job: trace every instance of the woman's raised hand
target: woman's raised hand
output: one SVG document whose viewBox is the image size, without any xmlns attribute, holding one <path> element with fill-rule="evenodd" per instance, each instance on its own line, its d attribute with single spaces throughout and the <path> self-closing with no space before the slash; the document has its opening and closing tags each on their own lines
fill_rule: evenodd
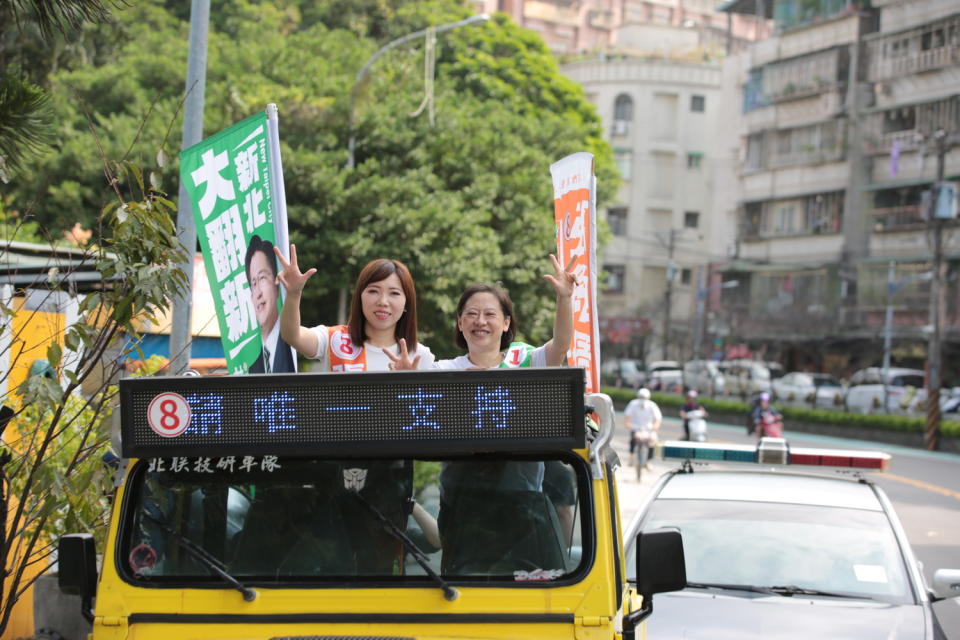
<svg viewBox="0 0 960 640">
<path fill-rule="evenodd" d="M 290 244 L 290 261 L 286 260 L 278 248 L 274 246 L 274 251 L 282 266 L 281 270 L 278 274 L 278 278 L 280 282 L 285 288 L 288 293 L 293 293 L 298 294 L 302 292 L 306 282 L 311 276 L 317 272 L 317 268 L 311 268 L 305 273 L 301 273 L 298 266 L 296 248 L 294 244 Z"/>
<path fill-rule="evenodd" d="M 544 278 L 550 282 L 556 291 L 557 296 L 571 297 L 578 283 L 578 279 L 573 270 L 576 258 L 572 258 L 566 268 L 563 268 L 554 254 L 550 254 L 550 260 L 555 272 L 555 275 L 544 275 Z"/>
<path fill-rule="evenodd" d="M 396 356 L 386 349 L 383 352 L 387 355 L 391 362 L 388 366 L 390 370 L 417 370 L 421 357 L 418 353 L 412 360 L 410 359 L 405 340 L 401 338 L 398 344 L 399 355 Z"/>
</svg>

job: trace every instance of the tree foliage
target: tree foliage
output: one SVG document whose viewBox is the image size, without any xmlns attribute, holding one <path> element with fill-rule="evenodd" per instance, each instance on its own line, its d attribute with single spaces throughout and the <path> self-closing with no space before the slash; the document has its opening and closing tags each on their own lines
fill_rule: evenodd
<svg viewBox="0 0 960 640">
<path fill-rule="evenodd" d="M 395 48 L 378 60 L 354 95 L 355 74 L 378 48 L 398 37 L 433 24 L 445 24 L 470 15 L 457 1 L 349 0 L 263 2 L 240 0 L 219 5 L 211 17 L 205 107 L 205 134 L 217 132 L 273 102 L 279 105 L 282 156 L 292 239 L 298 246 L 301 264 L 320 269 L 305 292 L 304 323 L 335 322 L 339 290 L 350 289 L 359 270 L 369 260 L 386 255 L 408 263 L 417 281 L 422 340 L 443 356 L 451 354 L 452 313 L 460 291 L 472 281 L 501 281 L 515 299 L 523 338 L 534 343 L 547 339 L 552 321 L 551 289 L 542 282 L 554 241 L 550 164 L 572 151 L 593 151 L 602 199 L 617 187 L 609 145 L 602 139 L 599 119 L 578 85 L 563 76 L 540 38 L 498 14 L 493 21 L 441 33 L 437 38 L 434 98 L 436 118 L 432 127 L 426 116 L 410 117 L 424 98 L 424 38 Z M 102 132 L 105 154 L 147 167 L 160 187 L 173 191 L 177 185 L 177 162 L 161 167 L 154 160 L 158 146 L 174 159 L 181 126 L 178 111 L 183 98 L 189 14 L 183 3 L 152 0 L 118 11 L 114 23 L 85 27 L 81 41 L 97 44 L 96 55 L 49 75 L 57 119 L 57 149 L 36 162 L 16 185 L 17 204 L 30 209 L 44 225 L 63 228 L 90 221 L 105 196 L 92 138 L 86 131 L 87 114 Z M 356 169 L 345 171 L 351 109 L 355 109 Z"/>
<path fill-rule="evenodd" d="M 74 53 L 75 49 L 63 45 L 85 22 L 101 22 L 109 16 L 108 6 L 101 0 L 0 0 L 0 25 L 4 26 L 0 34 L 0 183 L 9 182 L 13 174 L 20 171 L 24 162 L 45 147 L 52 140 L 51 117 L 48 96 L 42 84 L 51 70 L 57 68 L 59 60 L 66 55 Z"/>
<path fill-rule="evenodd" d="M 186 275 L 177 266 L 186 257 L 174 233 L 172 218 L 173 204 L 161 193 L 144 184 L 140 169 L 128 163 L 104 163 L 104 172 L 114 191 L 113 201 L 103 208 L 97 220 L 98 238 L 84 257 L 99 273 L 103 286 L 83 296 L 78 305 L 80 319 L 53 336 L 44 353 L 53 375 L 31 375 L 23 384 L 0 397 L 1 403 L 15 412 L 4 433 L 3 468 L 12 500 L 2 505 L 5 510 L 0 555 L 4 578 L 0 582 L 0 632 L 7 626 L 15 603 L 35 579 L 28 567 L 49 568 L 57 534 L 75 531 L 95 531 L 106 522 L 110 473 L 101 460 L 108 438 L 108 423 L 117 391 L 111 383 L 118 375 L 128 340 L 135 344 L 139 335 L 138 318 L 168 309 L 170 300 L 187 287 Z M 1 301 L 0 322 L 8 330 L 10 367 L 2 376 L 9 380 L 11 370 L 36 357 L 18 345 L 28 344 L 22 333 L 9 328 L 29 326 L 36 312 Z M 48 300 L 65 291 L 71 274 L 50 269 L 47 279 Z M 44 291 L 43 282 L 30 285 L 35 297 Z M 138 197 L 130 201 L 122 195 L 127 185 Z"/>
</svg>

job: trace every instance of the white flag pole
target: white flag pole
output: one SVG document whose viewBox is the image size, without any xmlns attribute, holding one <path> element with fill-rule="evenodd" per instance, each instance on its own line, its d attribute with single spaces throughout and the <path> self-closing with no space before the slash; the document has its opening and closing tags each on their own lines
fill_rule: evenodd
<svg viewBox="0 0 960 640">
<path fill-rule="evenodd" d="M 288 222 L 279 138 L 278 111 L 276 104 L 267 104 L 266 110 L 268 127 L 269 161 L 270 170 L 271 200 L 273 204 L 274 224 L 276 244 L 285 258 L 289 259 L 289 241 Z"/>
<path fill-rule="evenodd" d="M 590 280 L 593 323 L 592 341 L 593 347 L 594 370 L 598 375 L 601 368 L 601 360 L 599 328 L 598 298 L 597 283 L 599 271 L 597 263 L 597 220 L 598 216 L 596 208 L 597 192 L 597 177 L 591 172 L 590 197 L 590 209 L 591 245 L 589 249 Z"/>
</svg>

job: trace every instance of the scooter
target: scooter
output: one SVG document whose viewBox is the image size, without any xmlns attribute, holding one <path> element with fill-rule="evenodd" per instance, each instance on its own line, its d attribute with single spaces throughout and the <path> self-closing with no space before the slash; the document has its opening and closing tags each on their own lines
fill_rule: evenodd
<svg viewBox="0 0 960 640">
<path fill-rule="evenodd" d="M 702 442 L 707 442 L 707 426 L 705 418 L 706 412 L 702 409 L 691 410 L 685 413 L 688 421 L 689 441 Z"/>
<path fill-rule="evenodd" d="M 758 438 L 769 437 L 783 437 L 783 425 L 781 417 L 777 414 L 771 411 L 767 411 L 762 414 L 758 420 L 757 429 Z"/>
</svg>

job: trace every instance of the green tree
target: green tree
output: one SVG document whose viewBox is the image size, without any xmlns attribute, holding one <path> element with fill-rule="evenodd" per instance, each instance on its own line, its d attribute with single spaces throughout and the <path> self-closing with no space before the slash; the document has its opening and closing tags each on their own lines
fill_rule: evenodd
<svg viewBox="0 0 960 640">
<path fill-rule="evenodd" d="M 57 535 L 72 531 L 102 531 L 107 513 L 110 473 L 101 460 L 109 438 L 108 426 L 117 388 L 111 383 L 118 375 L 126 345 L 138 338 L 137 318 L 166 310 L 170 300 L 187 286 L 186 276 L 177 266 L 185 256 L 175 236 L 171 216 L 173 205 L 162 194 L 144 185 L 138 168 L 127 164 L 106 166 L 109 182 L 115 186 L 115 199 L 102 210 L 98 228 L 103 230 L 84 258 L 98 270 L 104 287 L 84 295 L 79 304 L 80 320 L 67 327 L 46 348 L 46 364 L 19 387 L 0 397 L 0 403 L 14 412 L 8 425 L 4 420 L 3 470 L 12 500 L 2 504 L 4 524 L 0 546 L 0 633 L 7 627 L 14 605 L 34 580 L 26 570 L 32 565 L 44 571 L 50 566 Z M 0 302 L 0 323 L 9 329 L 15 316 L 26 315 L 28 325 L 34 312 L 5 300 Z M 10 370 L 37 357 L 29 351 L 17 347 L 22 335 L 13 332 L 9 369 L 2 374 L 9 379 Z M 68 276 L 51 269 L 48 279 L 49 295 L 63 294 Z M 130 181 L 140 197 L 136 200 L 124 199 L 120 187 Z M 35 284 L 31 291 L 36 295 L 44 291 Z"/>
<path fill-rule="evenodd" d="M 434 97 L 436 120 L 411 116 L 424 99 L 424 39 L 393 49 L 374 65 L 356 98 L 356 169 L 345 171 L 353 83 L 357 71 L 379 47 L 394 38 L 427 26 L 459 20 L 470 14 L 456 0 L 404 1 L 399 0 L 258 2 L 238 0 L 212 15 L 207 77 L 205 132 L 216 132 L 275 101 L 280 109 L 281 146 L 292 240 L 297 243 L 302 264 L 320 269 L 305 294 L 304 322 L 335 322 L 340 289 L 350 289 L 360 268 L 372 258 L 386 256 L 406 261 L 417 279 L 421 336 L 439 355 L 451 355 L 452 313 L 460 291 L 472 281 L 498 281 L 508 288 L 517 305 L 523 338 L 534 343 L 548 338 L 553 306 L 550 290 L 542 281 L 554 243 L 550 164 L 569 153 L 587 149 L 595 154 L 601 201 L 614 191 L 618 180 L 597 116 L 580 87 L 565 78 L 540 38 L 499 15 L 491 22 L 442 33 L 437 39 Z M 18 202 L 32 200 L 37 218 L 50 227 L 68 227 L 94 210 L 104 196 L 92 140 L 84 131 L 85 112 L 105 131 L 105 153 L 150 167 L 157 185 L 174 190 L 177 166 L 156 167 L 153 156 L 164 139 L 168 156 L 176 156 L 168 130 L 182 99 L 188 17 L 180 3 L 153 0 L 118 12 L 116 24 L 87 27 L 84 38 L 101 43 L 97 60 L 50 75 L 59 127 L 56 151 L 38 160 L 16 188 Z"/>
<path fill-rule="evenodd" d="M 54 69 L 67 48 L 63 46 L 65 36 L 77 32 L 86 22 L 101 22 L 108 18 L 109 12 L 106 4 L 100 0 L 1 0 L 0 5 L 0 25 L 5 25 L 0 35 L 0 141 L 0 182 L 9 182 L 15 173 L 21 170 L 25 161 L 36 154 L 52 141 L 52 116 L 49 106 L 49 98 L 42 84 L 50 70 Z"/>
</svg>

